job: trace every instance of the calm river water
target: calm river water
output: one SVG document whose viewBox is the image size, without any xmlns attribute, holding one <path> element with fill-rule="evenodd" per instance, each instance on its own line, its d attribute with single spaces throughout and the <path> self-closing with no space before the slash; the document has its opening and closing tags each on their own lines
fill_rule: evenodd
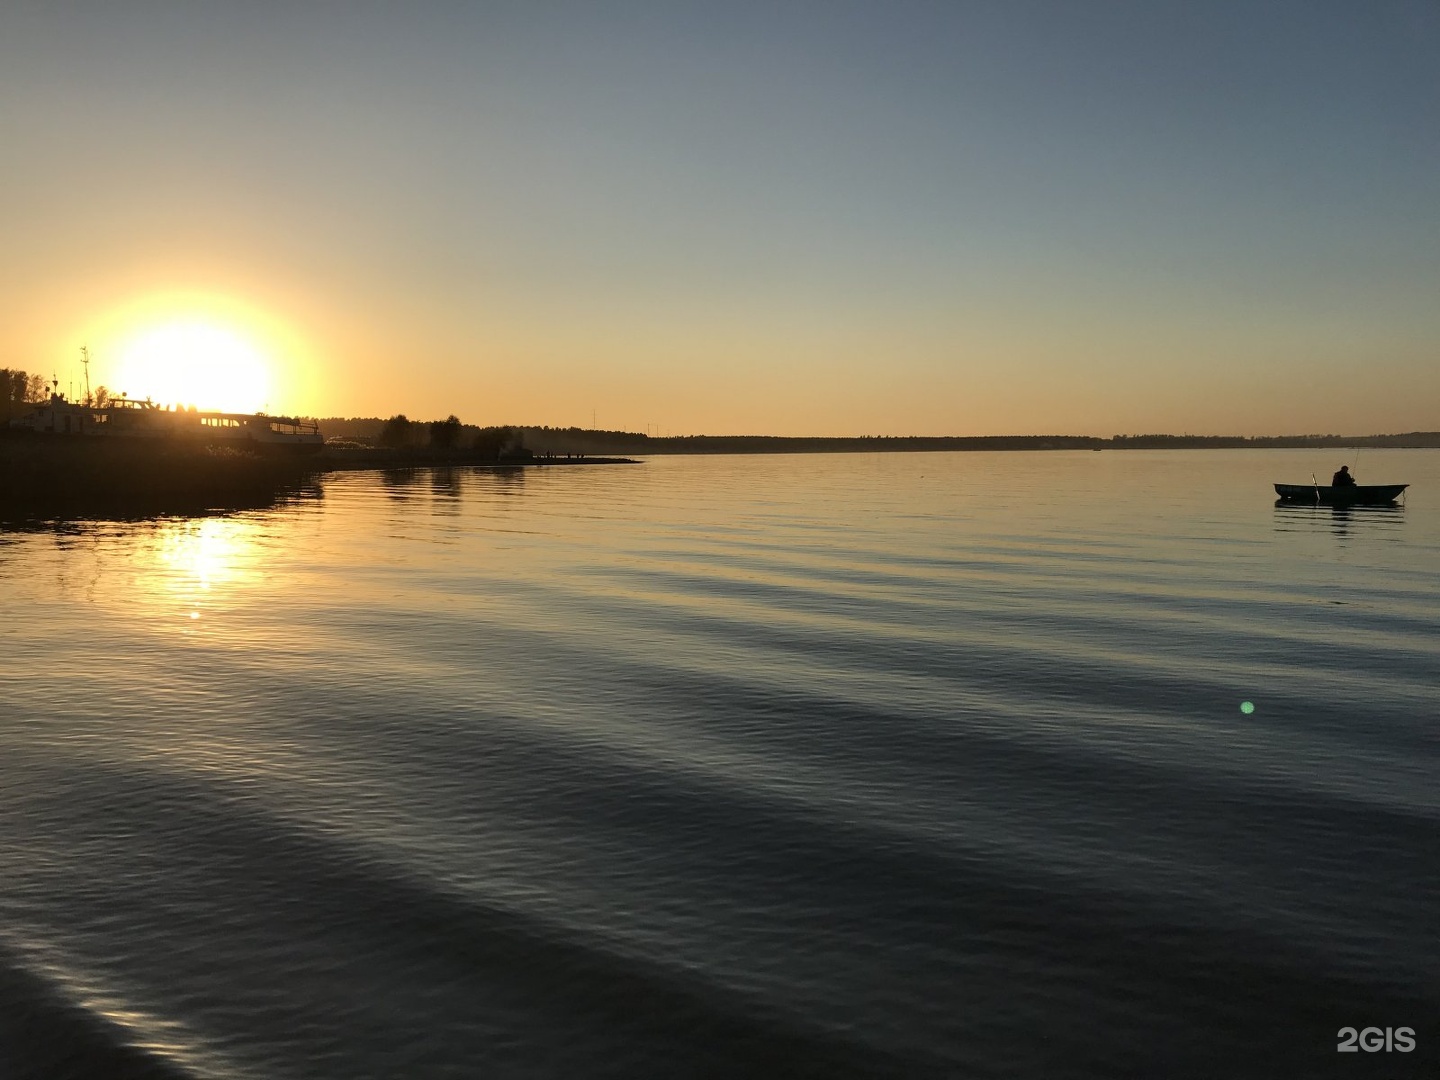
<svg viewBox="0 0 1440 1080">
<path fill-rule="evenodd" d="M 279 508 L 198 519 L 43 524 L 0 532 L 0 1077 L 318 1078 L 1431 1076 L 1440 1058 L 1440 451 L 1364 451 L 1361 482 L 1410 482 L 1408 506 L 1391 509 L 1276 508 L 1270 483 L 1330 473 L 1354 452 L 1283 451 L 988 453 L 655 459 L 637 466 L 339 474 Z M 1413 1051 L 1336 1051 L 1342 1027 L 1413 1028 Z"/>
</svg>

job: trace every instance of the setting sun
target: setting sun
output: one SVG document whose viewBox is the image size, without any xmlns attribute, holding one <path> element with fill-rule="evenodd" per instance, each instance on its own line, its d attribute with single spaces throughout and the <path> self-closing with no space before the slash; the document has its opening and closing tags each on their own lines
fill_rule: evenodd
<svg viewBox="0 0 1440 1080">
<path fill-rule="evenodd" d="M 271 365 L 258 349 L 235 331 L 206 321 L 171 322 L 142 332 L 122 349 L 111 392 L 135 398 L 150 398 L 159 403 L 192 405 L 205 409 L 252 413 L 266 408 L 272 391 Z"/>
</svg>

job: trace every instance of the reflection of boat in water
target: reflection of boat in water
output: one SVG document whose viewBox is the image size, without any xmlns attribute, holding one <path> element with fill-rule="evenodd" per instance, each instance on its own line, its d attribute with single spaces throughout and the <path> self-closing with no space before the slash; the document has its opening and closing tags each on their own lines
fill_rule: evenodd
<svg viewBox="0 0 1440 1080">
<path fill-rule="evenodd" d="M 1287 503 L 1306 503 L 1333 506 L 1384 506 L 1393 504 L 1406 489 L 1409 484 L 1333 486 L 1310 484 L 1289 484 L 1275 483 L 1274 487 L 1280 501 Z"/>
<path fill-rule="evenodd" d="M 151 402 L 116 397 L 100 407 L 66 401 L 64 395 L 52 394 L 49 401 L 33 406 L 28 414 L 11 421 L 12 430 L 61 438 L 142 440 L 160 442 L 172 447 L 221 447 L 261 453 L 300 454 L 318 452 L 324 444 L 317 422 L 290 417 L 197 410 L 193 408 L 163 408 Z"/>
</svg>

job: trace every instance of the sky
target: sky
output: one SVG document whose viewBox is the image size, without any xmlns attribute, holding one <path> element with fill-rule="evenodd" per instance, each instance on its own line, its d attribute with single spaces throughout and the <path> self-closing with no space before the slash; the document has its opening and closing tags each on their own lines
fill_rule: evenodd
<svg viewBox="0 0 1440 1080">
<path fill-rule="evenodd" d="M 82 345 L 92 382 L 142 397 L 315 416 L 407 416 L 688 434 L 876 435 L 1381 433 L 1440 429 L 1440 5 L 1434 1 L 880 0 L 673 2 L 40 2 L 6 0 L 0 23 L 0 363 L 57 378 L 62 392 L 83 393 Z"/>
</svg>

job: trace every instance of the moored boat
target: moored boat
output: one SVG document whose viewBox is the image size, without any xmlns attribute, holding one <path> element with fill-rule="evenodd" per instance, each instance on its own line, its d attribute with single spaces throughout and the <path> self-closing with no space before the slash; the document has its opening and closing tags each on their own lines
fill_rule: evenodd
<svg viewBox="0 0 1440 1080">
<path fill-rule="evenodd" d="M 1407 488 L 1409 484 L 1333 486 L 1313 484 L 1291 484 L 1275 483 L 1274 487 L 1280 501 L 1288 503 L 1305 503 L 1334 506 L 1367 505 L 1383 506 L 1393 504 Z"/>
<path fill-rule="evenodd" d="M 237 450 L 262 453 L 305 454 L 319 451 L 325 442 L 316 422 L 299 418 L 199 410 L 192 408 L 163 408 L 150 402 L 116 397 L 100 407 L 67 401 L 63 395 L 53 394 L 48 402 L 34 405 L 27 414 L 10 422 L 11 430 L 51 436 L 105 440 L 142 440 L 176 446 L 226 447 Z"/>
</svg>

